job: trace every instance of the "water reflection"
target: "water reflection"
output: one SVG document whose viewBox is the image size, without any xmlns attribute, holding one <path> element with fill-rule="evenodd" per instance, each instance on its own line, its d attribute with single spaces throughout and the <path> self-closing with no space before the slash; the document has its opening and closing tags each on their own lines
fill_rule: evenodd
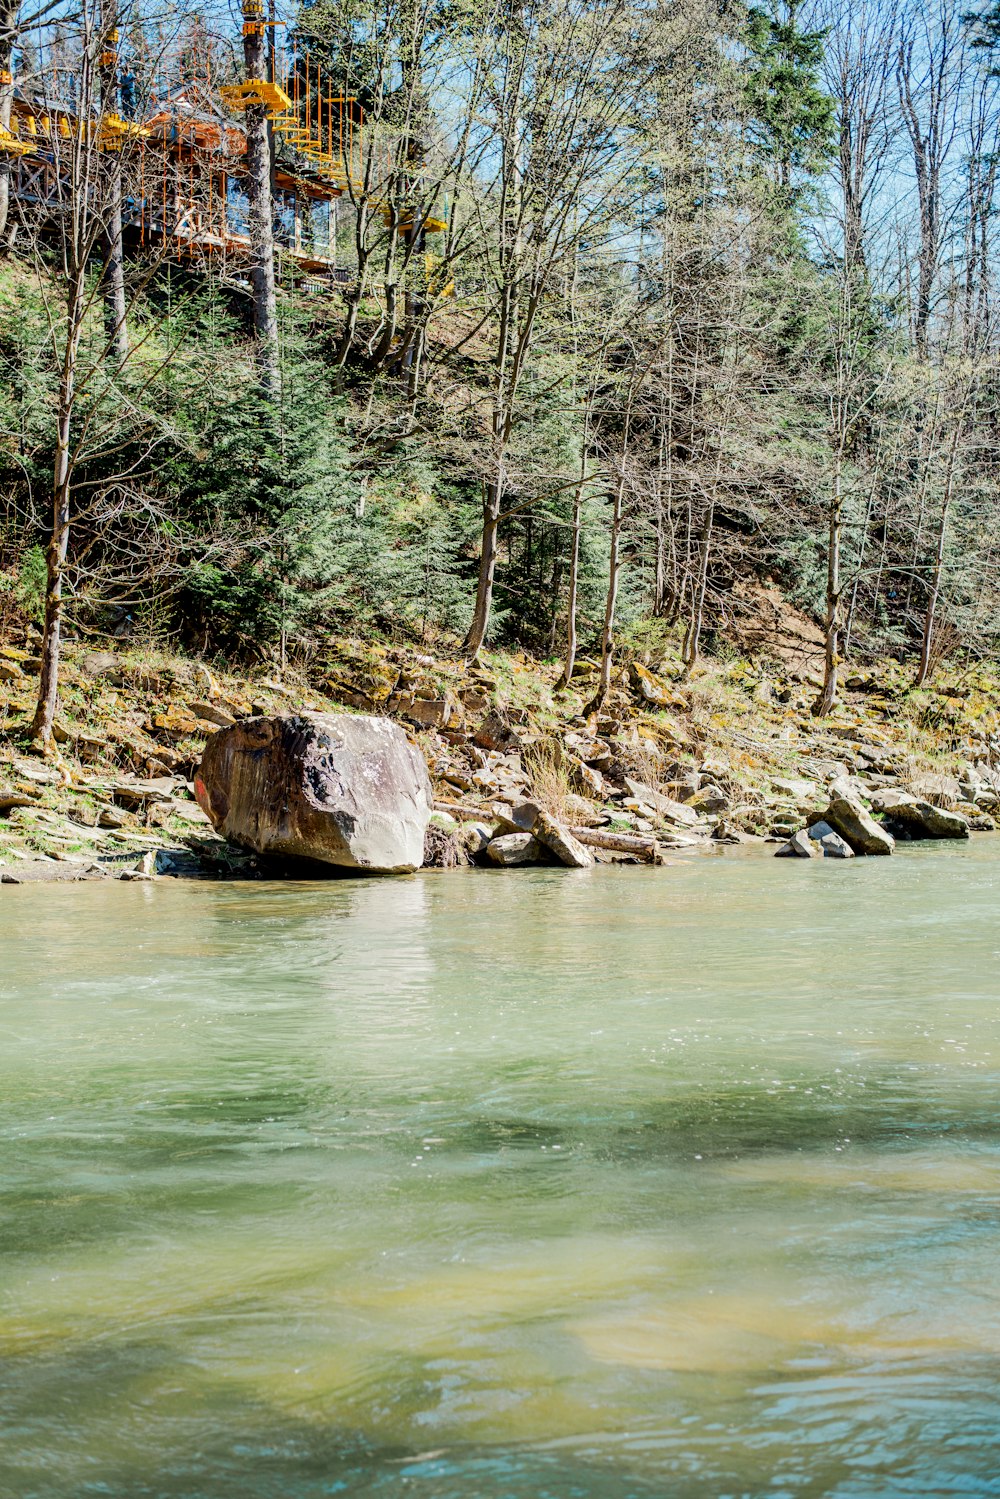
<svg viewBox="0 0 1000 1499">
<path fill-rule="evenodd" d="M 989 841 L 834 870 L 739 858 L 575 877 L 552 871 L 294 886 L 6 887 L 0 906 L 0 990 L 4 1287 L 0 1313 L 0 1407 L 8 1436 L 0 1471 L 4 1495 L 310 1496 L 328 1493 L 513 1496 L 996 1493 L 1000 1299 L 993 1289 L 1000 1234 L 994 852 Z"/>
</svg>

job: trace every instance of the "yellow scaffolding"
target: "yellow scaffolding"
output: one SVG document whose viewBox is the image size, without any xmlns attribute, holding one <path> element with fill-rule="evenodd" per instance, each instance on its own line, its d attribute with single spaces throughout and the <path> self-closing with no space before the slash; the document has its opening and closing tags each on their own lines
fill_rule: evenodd
<svg viewBox="0 0 1000 1499">
<path fill-rule="evenodd" d="M 10 155 L 19 156 L 31 154 L 34 148 L 32 144 L 18 140 L 6 127 L 0 126 L 0 152 Z"/>
<path fill-rule="evenodd" d="M 224 102 L 234 111 L 241 111 L 252 105 L 264 105 L 278 116 L 291 107 L 292 101 L 288 94 L 277 84 L 261 79 L 250 79 L 238 84 L 221 86 L 220 93 Z"/>
<path fill-rule="evenodd" d="M 126 142 L 148 138 L 152 133 L 150 129 L 132 121 L 126 120 L 117 114 L 112 113 L 102 117 L 98 124 L 96 140 L 99 147 L 107 151 L 120 150 Z"/>
</svg>

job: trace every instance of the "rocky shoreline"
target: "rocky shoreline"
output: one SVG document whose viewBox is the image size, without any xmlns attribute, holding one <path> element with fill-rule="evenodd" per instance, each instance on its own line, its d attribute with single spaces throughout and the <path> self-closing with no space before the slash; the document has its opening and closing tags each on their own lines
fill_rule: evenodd
<svg viewBox="0 0 1000 1499">
<path fill-rule="evenodd" d="M 194 796 L 195 774 L 211 734 L 252 717 L 350 711 L 390 718 L 403 729 L 429 769 L 434 807 L 425 847 L 425 868 L 453 868 L 471 862 L 506 868 L 540 863 L 652 862 L 744 844 L 768 845 L 787 857 L 849 857 L 876 851 L 863 841 L 965 836 L 994 830 L 1000 803 L 999 685 L 981 669 L 942 676 L 932 688 L 915 693 L 905 666 L 887 661 L 849 675 L 845 700 L 828 720 L 812 719 L 810 670 L 773 660 L 711 663 L 688 683 L 668 650 L 625 661 L 600 712 L 587 714 L 594 665 L 585 661 L 568 689 L 555 691 L 553 668 L 518 656 L 488 655 L 475 667 L 401 646 L 338 639 L 308 673 L 237 675 L 197 661 L 128 649 L 68 648 L 60 732 L 62 762 L 48 766 L 31 754 L 26 734 L 35 683 L 33 641 L 0 646 L 0 881 L 183 878 L 261 878 L 302 872 L 243 851 L 219 837 Z"/>
</svg>

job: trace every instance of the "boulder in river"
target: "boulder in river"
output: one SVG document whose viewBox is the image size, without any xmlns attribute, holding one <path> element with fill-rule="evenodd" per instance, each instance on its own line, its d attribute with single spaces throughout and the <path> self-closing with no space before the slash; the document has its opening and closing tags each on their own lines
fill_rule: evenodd
<svg viewBox="0 0 1000 1499">
<path fill-rule="evenodd" d="M 257 853 L 309 859 L 347 869 L 371 873 L 404 873 L 420 868 L 424 857 L 424 836 L 432 810 L 432 794 L 426 763 L 399 725 L 381 717 L 304 713 L 244 720 L 209 737 L 195 783 L 196 797 L 218 833 L 232 842 Z"/>
<path fill-rule="evenodd" d="M 850 844 L 825 821 L 810 825 L 806 834 L 823 857 L 846 859 L 855 857 L 854 851 Z"/>
<path fill-rule="evenodd" d="M 883 814 L 885 826 L 899 837 L 913 840 L 932 839 L 964 839 L 969 837 L 969 820 L 959 813 L 937 807 L 908 793 L 892 789 L 882 793 L 876 800 L 875 805 Z"/>
<path fill-rule="evenodd" d="M 856 855 L 890 855 L 895 847 L 894 839 L 884 828 L 880 826 L 854 797 L 834 794 L 824 815 L 824 819 L 836 834 L 840 834 Z"/>
<path fill-rule="evenodd" d="M 807 830 L 803 829 L 794 834 L 786 843 L 776 850 L 775 857 L 813 858 L 822 856 L 823 850 L 811 839 Z"/>
<path fill-rule="evenodd" d="M 776 851 L 776 857 L 822 858 L 849 859 L 855 857 L 854 851 L 848 843 L 825 822 L 819 822 L 806 829 L 801 829 Z"/>
</svg>

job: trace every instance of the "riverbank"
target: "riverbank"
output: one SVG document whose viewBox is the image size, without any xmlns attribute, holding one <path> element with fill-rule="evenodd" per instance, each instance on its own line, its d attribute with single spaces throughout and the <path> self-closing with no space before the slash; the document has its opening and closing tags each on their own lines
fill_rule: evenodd
<svg viewBox="0 0 1000 1499">
<path fill-rule="evenodd" d="M 564 823 L 655 843 L 658 852 L 696 853 L 732 843 L 787 838 L 822 811 L 834 786 L 867 803 L 896 788 L 963 815 L 975 831 L 992 831 L 1000 804 L 1000 682 L 983 668 L 943 667 L 927 687 L 914 692 L 910 665 L 888 661 L 846 669 L 843 700 L 828 719 L 812 718 L 816 666 L 780 654 L 708 660 L 685 682 L 674 643 L 667 634 L 641 643 L 621 661 L 601 711 L 588 714 L 597 664 L 583 660 L 569 688 L 556 691 L 558 667 L 518 655 L 487 652 L 473 669 L 456 657 L 398 643 L 337 639 L 306 669 L 242 673 L 153 649 L 67 644 L 59 732 L 61 765 L 47 765 L 31 753 L 28 731 L 37 682 L 36 642 L 30 635 L 0 646 L 0 865 L 6 880 L 45 862 L 49 878 L 186 876 L 242 877 L 259 874 L 256 861 L 218 839 L 193 797 L 192 780 L 208 735 L 243 716 L 305 710 L 378 712 L 400 720 L 425 755 L 434 787 L 440 833 L 480 819 L 493 824 L 529 798 Z M 637 858 L 625 850 L 599 849 L 601 862 Z"/>
</svg>

